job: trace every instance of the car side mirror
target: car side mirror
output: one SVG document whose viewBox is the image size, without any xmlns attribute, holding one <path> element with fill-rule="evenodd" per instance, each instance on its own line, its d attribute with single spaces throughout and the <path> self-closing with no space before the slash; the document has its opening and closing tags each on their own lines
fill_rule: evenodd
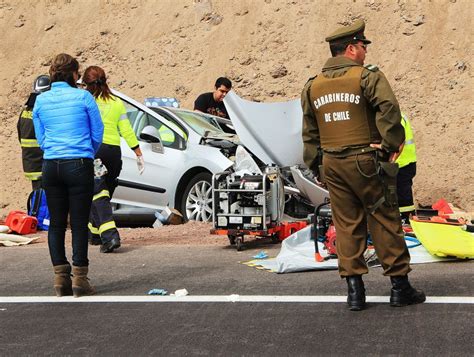
<svg viewBox="0 0 474 357">
<path fill-rule="evenodd" d="M 150 125 L 146 126 L 145 127 L 140 134 L 140 138 L 146 142 L 151 143 L 159 143 L 161 142 L 158 130 L 154 127 Z"/>
<path fill-rule="evenodd" d="M 140 134 L 140 139 L 144 140 L 146 142 L 151 144 L 151 148 L 153 152 L 159 153 L 163 153 L 164 151 L 163 145 L 162 145 L 160 137 L 158 130 L 154 127 L 150 125 L 149 125 L 144 128 Z"/>
</svg>

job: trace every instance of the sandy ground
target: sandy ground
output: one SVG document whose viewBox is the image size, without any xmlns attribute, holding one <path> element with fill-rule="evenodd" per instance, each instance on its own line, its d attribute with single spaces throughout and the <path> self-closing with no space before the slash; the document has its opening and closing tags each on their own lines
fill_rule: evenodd
<svg viewBox="0 0 474 357">
<path fill-rule="evenodd" d="M 120 235 L 122 245 L 132 245 L 136 246 L 149 245 L 155 245 L 172 246 L 176 245 L 191 246 L 225 246 L 230 244 L 227 236 L 209 234 L 213 224 L 209 223 L 191 221 L 181 225 L 169 225 L 156 228 L 118 228 Z M 23 237 L 32 238 L 39 238 L 26 246 L 39 245 L 47 245 L 47 231 L 38 231 L 37 233 L 25 235 Z M 68 229 L 66 233 L 66 243 L 70 246 L 71 238 L 71 231 Z M 4 246 L 0 245 L 0 249 Z M 89 248 L 94 250 L 94 247 Z"/>
<path fill-rule="evenodd" d="M 297 99 L 306 80 L 318 73 L 329 54 L 324 37 L 341 24 L 346 24 L 361 17 L 367 22 L 366 35 L 373 41 L 365 62 L 378 65 L 389 79 L 404 111 L 412 121 L 418 152 L 418 171 L 414 189 L 417 203 L 428 206 L 442 197 L 466 211 L 474 211 L 473 117 L 472 20 L 474 2 L 470 0 L 439 0 L 435 1 L 401 0 L 297 0 L 160 0 L 105 0 L 46 0 L 33 2 L 28 0 L 0 0 L 0 30 L 2 34 L 0 46 L 0 147 L 2 174 L 0 178 L 0 217 L 14 209 L 24 209 L 30 186 L 22 174 L 20 151 L 16 133 L 16 121 L 36 75 L 47 73 L 51 57 L 63 51 L 76 56 L 84 69 L 89 65 L 99 65 L 105 68 L 113 87 L 138 100 L 151 96 L 173 96 L 179 99 L 183 107 L 190 108 L 197 95 L 212 89 L 215 78 L 224 74 L 232 79 L 237 94 L 249 100 L 270 102 Z"/>
</svg>

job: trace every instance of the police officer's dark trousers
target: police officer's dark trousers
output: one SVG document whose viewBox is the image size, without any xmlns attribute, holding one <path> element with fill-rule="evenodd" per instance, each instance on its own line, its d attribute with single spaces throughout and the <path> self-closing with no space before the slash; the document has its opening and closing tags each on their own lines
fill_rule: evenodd
<svg viewBox="0 0 474 357">
<path fill-rule="evenodd" d="M 398 206 L 390 207 L 382 203 L 373 213 L 369 213 L 371 209 L 384 194 L 383 186 L 378 175 L 367 178 L 360 174 L 357 168 L 357 161 L 362 172 L 369 175 L 375 173 L 376 167 L 374 159 L 374 152 L 340 158 L 331 156 L 325 154 L 323 160 L 325 179 L 330 194 L 332 213 L 336 231 L 336 245 L 339 264 L 339 272 L 342 277 L 348 276 L 366 274 L 368 269 L 363 256 L 366 247 L 368 226 L 377 255 L 384 269 L 384 275 L 393 276 L 404 276 L 411 270 L 409 266 L 410 256 L 405 242 L 398 210 Z"/>
</svg>

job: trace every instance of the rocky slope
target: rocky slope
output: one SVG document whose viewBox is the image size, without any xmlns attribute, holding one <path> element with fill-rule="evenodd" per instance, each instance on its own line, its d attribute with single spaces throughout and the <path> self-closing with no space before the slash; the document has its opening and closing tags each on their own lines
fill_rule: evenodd
<svg viewBox="0 0 474 357">
<path fill-rule="evenodd" d="M 419 204 L 427 205 L 442 197 L 466 210 L 474 211 L 473 116 L 472 27 L 473 2 L 469 0 L 404 1 L 386 0 L 292 0 L 141 0 L 46 0 L 34 2 L 25 0 L 0 0 L 0 30 L 2 34 L 0 45 L 0 151 L 2 155 L 0 185 L 0 216 L 13 209 L 24 208 L 30 184 L 22 175 L 20 152 L 16 134 L 17 118 L 35 77 L 47 72 L 50 58 L 61 51 L 77 56 L 83 68 L 96 63 L 106 69 L 113 87 L 139 100 L 149 96 L 176 96 L 184 107 L 191 107 L 197 94 L 210 90 L 216 77 L 226 75 L 234 81 L 236 91 L 240 96 L 257 101 L 279 101 L 297 98 L 307 78 L 317 73 L 329 54 L 324 37 L 339 25 L 362 17 L 367 23 L 366 36 L 372 40 L 366 62 L 378 65 L 388 77 L 399 99 L 402 109 L 411 118 L 418 150 L 418 174 L 415 181 L 415 194 Z"/>
</svg>

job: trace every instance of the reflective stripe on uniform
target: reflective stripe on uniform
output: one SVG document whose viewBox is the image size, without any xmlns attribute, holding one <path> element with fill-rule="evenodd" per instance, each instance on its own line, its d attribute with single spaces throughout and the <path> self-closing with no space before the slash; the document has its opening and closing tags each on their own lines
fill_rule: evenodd
<svg viewBox="0 0 474 357">
<path fill-rule="evenodd" d="M 27 139 L 21 138 L 20 143 L 21 143 L 21 147 L 39 147 L 38 141 L 35 139 Z"/>
<path fill-rule="evenodd" d="M 93 196 L 93 201 L 94 201 L 102 197 L 109 197 L 110 199 L 110 195 L 108 190 L 103 190 Z"/>
<path fill-rule="evenodd" d="M 413 133 L 408 119 L 402 112 L 401 123 L 405 132 L 405 140 L 403 149 L 400 155 L 396 161 L 400 168 L 404 167 L 412 163 L 417 161 L 416 154 L 416 150 Z"/>
<path fill-rule="evenodd" d="M 415 211 L 415 207 L 414 205 L 410 205 L 410 206 L 399 207 L 399 211 L 402 213 L 408 212 Z"/>
<path fill-rule="evenodd" d="M 21 114 L 21 118 L 26 119 L 32 119 L 33 117 L 33 115 L 32 110 L 23 110 Z"/>
<path fill-rule="evenodd" d="M 95 226 L 94 228 L 91 223 L 88 223 L 88 227 L 91 233 L 97 235 L 99 234 L 99 228 L 98 230 Z"/>
<path fill-rule="evenodd" d="M 42 174 L 42 172 L 25 172 L 25 177 L 31 180 L 37 180 L 41 178 Z"/>
<path fill-rule="evenodd" d="M 99 227 L 99 233 L 101 234 L 105 231 L 116 228 L 116 225 L 114 221 L 110 221 L 103 224 Z"/>
</svg>

